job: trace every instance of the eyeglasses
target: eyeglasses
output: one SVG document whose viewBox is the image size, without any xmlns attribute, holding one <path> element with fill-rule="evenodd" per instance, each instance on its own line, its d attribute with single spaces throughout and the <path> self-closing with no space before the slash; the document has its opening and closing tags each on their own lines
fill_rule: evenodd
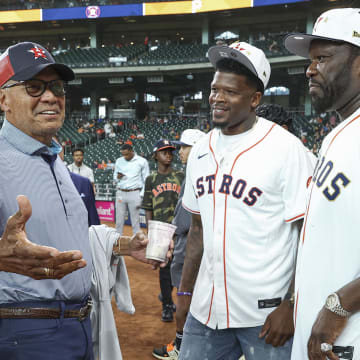
<svg viewBox="0 0 360 360">
<path fill-rule="evenodd" d="M 23 85 L 28 95 L 32 97 L 40 97 L 45 92 L 47 88 L 57 97 L 63 97 L 66 92 L 66 87 L 67 83 L 60 79 L 48 81 L 44 81 L 39 79 L 32 79 L 30 80 L 22 81 L 12 84 L 6 85 L 1 88 L 4 89 L 13 87 Z"/>
</svg>

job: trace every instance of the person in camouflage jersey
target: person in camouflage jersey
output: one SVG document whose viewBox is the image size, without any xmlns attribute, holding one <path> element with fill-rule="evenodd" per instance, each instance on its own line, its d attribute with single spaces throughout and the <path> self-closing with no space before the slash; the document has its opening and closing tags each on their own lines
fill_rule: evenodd
<svg viewBox="0 0 360 360">
<path fill-rule="evenodd" d="M 145 183 L 145 189 L 142 207 L 146 213 L 146 223 L 150 220 L 155 220 L 170 223 L 172 222 L 182 183 L 184 176 L 183 172 L 172 169 L 173 152 L 176 148 L 167 140 L 159 140 L 155 145 L 153 150 L 155 159 L 158 168 L 147 177 Z M 172 297 L 172 288 L 170 270 L 170 262 L 166 267 L 160 268 L 159 275 L 162 303 L 163 303 L 162 320 L 166 322 L 173 321 L 173 315 L 174 307 Z"/>
</svg>

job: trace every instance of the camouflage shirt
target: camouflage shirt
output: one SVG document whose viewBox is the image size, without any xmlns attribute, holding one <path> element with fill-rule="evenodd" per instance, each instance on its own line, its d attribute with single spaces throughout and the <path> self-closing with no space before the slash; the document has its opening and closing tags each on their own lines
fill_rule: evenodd
<svg viewBox="0 0 360 360">
<path fill-rule="evenodd" d="M 151 210 L 153 213 L 153 220 L 161 221 L 171 223 L 174 216 L 174 211 L 176 206 L 184 176 L 183 172 L 175 170 L 173 170 L 168 174 L 160 174 L 156 171 L 151 173 L 146 179 L 144 196 L 142 206 L 146 210 Z"/>
</svg>

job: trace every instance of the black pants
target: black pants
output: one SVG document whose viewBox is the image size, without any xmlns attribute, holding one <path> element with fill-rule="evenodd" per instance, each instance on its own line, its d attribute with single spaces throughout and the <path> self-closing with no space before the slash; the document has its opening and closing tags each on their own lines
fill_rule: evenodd
<svg viewBox="0 0 360 360">
<path fill-rule="evenodd" d="M 171 262 L 169 262 L 164 268 L 160 268 L 159 273 L 160 286 L 162 297 L 163 306 L 164 305 L 173 304 L 172 295 L 172 290 L 173 288 L 171 280 L 170 266 Z"/>
</svg>

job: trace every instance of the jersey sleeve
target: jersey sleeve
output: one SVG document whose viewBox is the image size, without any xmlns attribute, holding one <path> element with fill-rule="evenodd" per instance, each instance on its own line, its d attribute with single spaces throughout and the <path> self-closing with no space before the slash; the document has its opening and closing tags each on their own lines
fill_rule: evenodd
<svg viewBox="0 0 360 360">
<path fill-rule="evenodd" d="M 152 176 L 150 175 L 145 179 L 144 195 L 141 207 L 146 210 L 153 210 L 153 202 L 152 183 Z"/>
<path fill-rule="evenodd" d="M 194 185 L 192 178 L 192 170 L 196 165 L 196 158 L 194 149 L 192 149 L 189 156 L 187 164 L 186 173 L 185 187 L 184 194 L 182 201 L 182 206 L 188 211 L 195 214 L 199 214 L 200 213 L 198 204 L 198 200 L 195 192 Z"/>
<path fill-rule="evenodd" d="M 293 139 L 292 144 L 289 146 L 287 155 L 282 172 L 282 196 L 285 207 L 285 222 L 292 222 L 297 220 L 303 218 L 306 210 L 307 190 L 311 182 L 314 166 L 314 162 L 308 153 L 308 151 L 301 143 L 298 139 Z"/>
</svg>

